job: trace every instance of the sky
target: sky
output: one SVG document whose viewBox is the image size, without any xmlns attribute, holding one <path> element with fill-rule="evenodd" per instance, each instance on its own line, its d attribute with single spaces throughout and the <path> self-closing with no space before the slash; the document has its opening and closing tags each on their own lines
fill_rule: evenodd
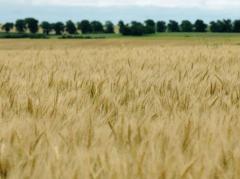
<svg viewBox="0 0 240 179">
<path fill-rule="evenodd" d="M 38 18 L 39 20 L 60 21 L 71 19 L 75 20 L 88 19 L 92 20 L 94 19 L 103 21 L 108 20 L 117 21 L 121 19 L 126 21 L 137 20 L 141 21 L 147 18 L 166 20 L 174 19 L 179 20 L 187 19 L 192 20 L 200 18 L 207 21 L 226 18 L 236 19 L 240 19 L 240 15 L 239 11 L 240 7 L 240 0 L 0 0 L 0 22 L 13 21 L 19 18 L 29 17 L 30 16 Z"/>
<path fill-rule="evenodd" d="M 170 7 L 197 7 L 202 8 L 219 9 L 230 8 L 234 7 L 235 8 L 236 6 L 240 7 L 240 1 L 238 0 L 11 0 L 9 3 L 9 0 L 0 0 L 1 5 L 5 3 L 8 4 L 31 5 L 52 5 L 73 6 L 124 6 L 149 6 Z"/>
</svg>

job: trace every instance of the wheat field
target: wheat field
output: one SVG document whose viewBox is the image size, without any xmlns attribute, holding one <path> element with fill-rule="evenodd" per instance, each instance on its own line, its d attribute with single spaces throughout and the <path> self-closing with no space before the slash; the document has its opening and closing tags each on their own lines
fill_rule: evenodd
<svg viewBox="0 0 240 179">
<path fill-rule="evenodd" d="M 169 179 L 236 179 L 240 178 L 240 49 L 239 45 L 232 43 L 222 43 L 218 41 L 171 41 L 167 42 L 159 40 L 132 40 L 127 40 L 16 40 L 1 40 L 0 47 L 0 178 L 23 179 Z"/>
</svg>

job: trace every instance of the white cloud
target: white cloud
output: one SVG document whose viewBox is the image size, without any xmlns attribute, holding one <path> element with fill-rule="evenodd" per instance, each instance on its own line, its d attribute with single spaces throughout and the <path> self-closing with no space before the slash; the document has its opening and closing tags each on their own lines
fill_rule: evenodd
<svg viewBox="0 0 240 179">
<path fill-rule="evenodd" d="M 61 5 L 76 6 L 80 5 L 81 6 L 120 6 L 131 5 L 146 6 L 150 6 L 171 7 L 193 7 L 221 9 L 228 8 L 236 7 L 240 7 L 240 0 L 12 0 L 13 3 L 23 4 L 40 5 Z M 7 0 L 0 0 L 0 4 L 1 3 L 7 2 Z"/>
</svg>

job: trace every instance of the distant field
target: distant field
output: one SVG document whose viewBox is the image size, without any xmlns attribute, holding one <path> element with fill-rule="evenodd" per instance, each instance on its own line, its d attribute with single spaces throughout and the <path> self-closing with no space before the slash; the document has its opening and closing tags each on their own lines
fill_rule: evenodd
<svg viewBox="0 0 240 179">
<path fill-rule="evenodd" d="M 109 35 L 109 37 L 105 39 L 58 39 L 55 37 L 48 39 L 0 39 L 0 50 L 12 50 L 25 49 L 23 50 L 30 49 L 34 50 L 49 49 L 60 49 L 64 48 L 67 49 L 87 47 L 91 48 L 96 47 L 100 48 L 108 46 L 117 47 L 131 46 L 132 47 L 136 46 L 139 47 L 147 45 L 154 46 L 193 46 L 191 45 L 198 46 L 220 46 L 227 45 L 240 46 L 240 34 L 228 33 L 230 34 L 224 33 L 165 33 L 162 34 L 158 34 L 150 36 L 138 37 L 129 37 L 117 35 Z M 101 33 L 95 36 L 101 36 Z"/>
<path fill-rule="evenodd" d="M 0 40 L 0 178 L 27 178 L 52 179 L 56 178 L 69 179 L 79 178 L 122 179 L 221 179 L 240 178 L 240 52 L 240 36 L 236 34 L 163 34 L 156 37 L 79 40 L 60 40 L 56 39 L 42 40 L 18 39 Z"/>
<path fill-rule="evenodd" d="M 184 39 L 188 39 L 186 40 L 193 39 L 205 38 L 218 39 L 223 39 L 221 38 L 227 39 L 231 39 L 233 40 L 237 38 L 238 39 L 240 39 L 240 33 L 209 33 L 211 32 L 205 33 L 185 33 L 182 32 L 178 33 L 158 33 L 151 35 L 147 35 L 138 37 L 134 36 L 123 36 L 119 34 L 81 34 L 71 35 L 75 37 L 90 38 L 94 39 L 95 38 L 115 39 L 117 38 L 118 40 L 119 38 L 124 39 L 130 39 L 134 38 L 139 39 L 139 38 L 150 39 L 159 39 L 159 38 L 172 40 Z M 8 33 L 0 32 L 0 39 L 5 37 L 7 35 L 17 35 L 21 35 L 23 34 L 13 33 Z M 50 39 L 57 39 L 63 37 L 60 35 L 48 35 L 50 36 L 46 36 Z M 26 35 L 32 35 L 27 33 Z M 41 34 L 36 34 L 39 35 L 43 35 Z"/>
</svg>

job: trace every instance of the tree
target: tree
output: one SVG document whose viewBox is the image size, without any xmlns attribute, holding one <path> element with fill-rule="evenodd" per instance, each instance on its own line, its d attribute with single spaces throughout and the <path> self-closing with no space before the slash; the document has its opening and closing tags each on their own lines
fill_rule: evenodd
<svg viewBox="0 0 240 179">
<path fill-rule="evenodd" d="M 126 29 L 125 25 L 123 21 L 119 21 L 118 23 L 119 31 L 121 34 L 125 34 L 124 33 Z"/>
<path fill-rule="evenodd" d="M 52 30 L 53 27 L 52 26 L 49 22 L 45 21 L 43 21 L 40 26 L 41 26 L 42 30 L 43 28 L 43 33 L 48 35 Z"/>
<path fill-rule="evenodd" d="M 124 24 L 124 22 L 123 21 L 119 21 L 118 25 L 119 27 L 119 32 L 123 35 L 131 35 L 131 30 L 128 24 Z"/>
<path fill-rule="evenodd" d="M 218 23 L 214 21 L 211 21 L 210 24 L 210 31 L 213 32 L 220 32 L 220 27 Z"/>
<path fill-rule="evenodd" d="M 230 19 L 225 19 L 227 20 L 223 19 L 224 20 L 220 21 L 221 27 L 221 31 L 224 32 L 232 32 L 233 31 L 233 27 L 232 22 Z"/>
<path fill-rule="evenodd" d="M 15 25 L 17 32 L 21 33 L 25 32 L 26 28 L 26 25 L 25 20 L 19 19 L 15 22 Z"/>
<path fill-rule="evenodd" d="M 70 20 L 66 22 L 66 31 L 70 34 L 76 34 L 77 30 L 77 29 L 74 23 Z"/>
<path fill-rule="evenodd" d="M 168 27 L 167 28 L 169 32 L 179 32 L 180 30 L 178 22 L 174 21 L 175 20 L 170 20 L 168 24 Z"/>
<path fill-rule="evenodd" d="M 194 26 L 194 31 L 197 32 L 206 32 L 207 25 L 205 24 L 203 20 L 199 20 L 199 19 L 195 21 Z"/>
<path fill-rule="evenodd" d="M 25 22 L 27 26 L 27 27 L 31 33 L 35 33 L 38 32 L 38 27 L 39 29 L 38 24 L 38 20 L 37 20 L 33 18 L 27 18 L 26 17 Z"/>
<path fill-rule="evenodd" d="M 227 19 L 229 20 L 219 20 L 216 22 L 212 21 L 211 23 L 210 21 L 210 28 L 211 32 L 233 32 L 234 30 L 234 25 L 233 25 L 231 20 Z"/>
<path fill-rule="evenodd" d="M 114 25 L 111 21 L 107 21 L 105 24 L 105 33 L 114 33 Z"/>
<path fill-rule="evenodd" d="M 101 22 L 97 21 L 92 21 L 91 24 L 92 32 L 95 33 L 100 33 L 104 32 L 103 26 Z"/>
<path fill-rule="evenodd" d="M 181 27 L 181 31 L 184 32 L 192 32 L 193 30 L 193 26 L 191 22 L 187 20 L 183 20 L 180 26 Z"/>
<path fill-rule="evenodd" d="M 166 32 L 167 26 L 166 28 L 166 23 L 163 21 L 158 21 L 156 27 L 157 25 L 157 32 Z"/>
<path fill-rule="evenodd" d="M 233 23 L 233 32 L 240 32 L 240 20 L 235 20 Z"/>
<path fill-rule="evenodd" d="M 118 25 L 119 27 L 119 31 L 122 35 L 126 35 L 141 36 L 145 34 L 146 33 L 146 29 L 144 25 L 141 23 L 136 21 L 132 21 L 130 25 L 128 24 L 124 24 L 124 22 L 123 21 L 119 21 Z"/>
<path fill-rule="evenodd" d="M 92 28 L 90 22 L 87 20 L 82 20 L 82 21 L 78 23 L 78 29 L 82 31 L 81 32 L 84 34 L 93 32 L 92 31 Z"/>
<path fill-rule="evenodd" d="M 216 32 L 224 32 L 224 25 L 223 21 L 219 20 L 217 22 L 218 31 Z"/>
<path fill-rule="evenodd" d="M 56 34 L 57 35 L 61 35 L 64 31 L 65 27 L 63 23 L 62 22 L 58 22 L 56 23 L 55 23 L 52 25 L 54 30 Z"/>
<path fill-rule="evenodd" d="M 2 29 L 3 30 L 8 33 L 12 30 L 10 29 L 13 29 L 14 25 L 13 23 L 8 22 L 6 23 L 1 27 Z"/>
<path fill-rule="evenodd" d="M 139 22 L 135 21 L 132 21 L 131 24 L 130 31 L 131 29 L 131 34 L 129 35 L 137 36 L 141 36 L 145 34 L 145 28 L 143 24 Z"/>
<path fill-rule="evenodd" d="M 145 30 L 146 34 L 151 34 L 155 33 L 156 29 L 155 31 L 155 22 L 153 20 L 149 19 L 145 21 Z"/>
</svg>

